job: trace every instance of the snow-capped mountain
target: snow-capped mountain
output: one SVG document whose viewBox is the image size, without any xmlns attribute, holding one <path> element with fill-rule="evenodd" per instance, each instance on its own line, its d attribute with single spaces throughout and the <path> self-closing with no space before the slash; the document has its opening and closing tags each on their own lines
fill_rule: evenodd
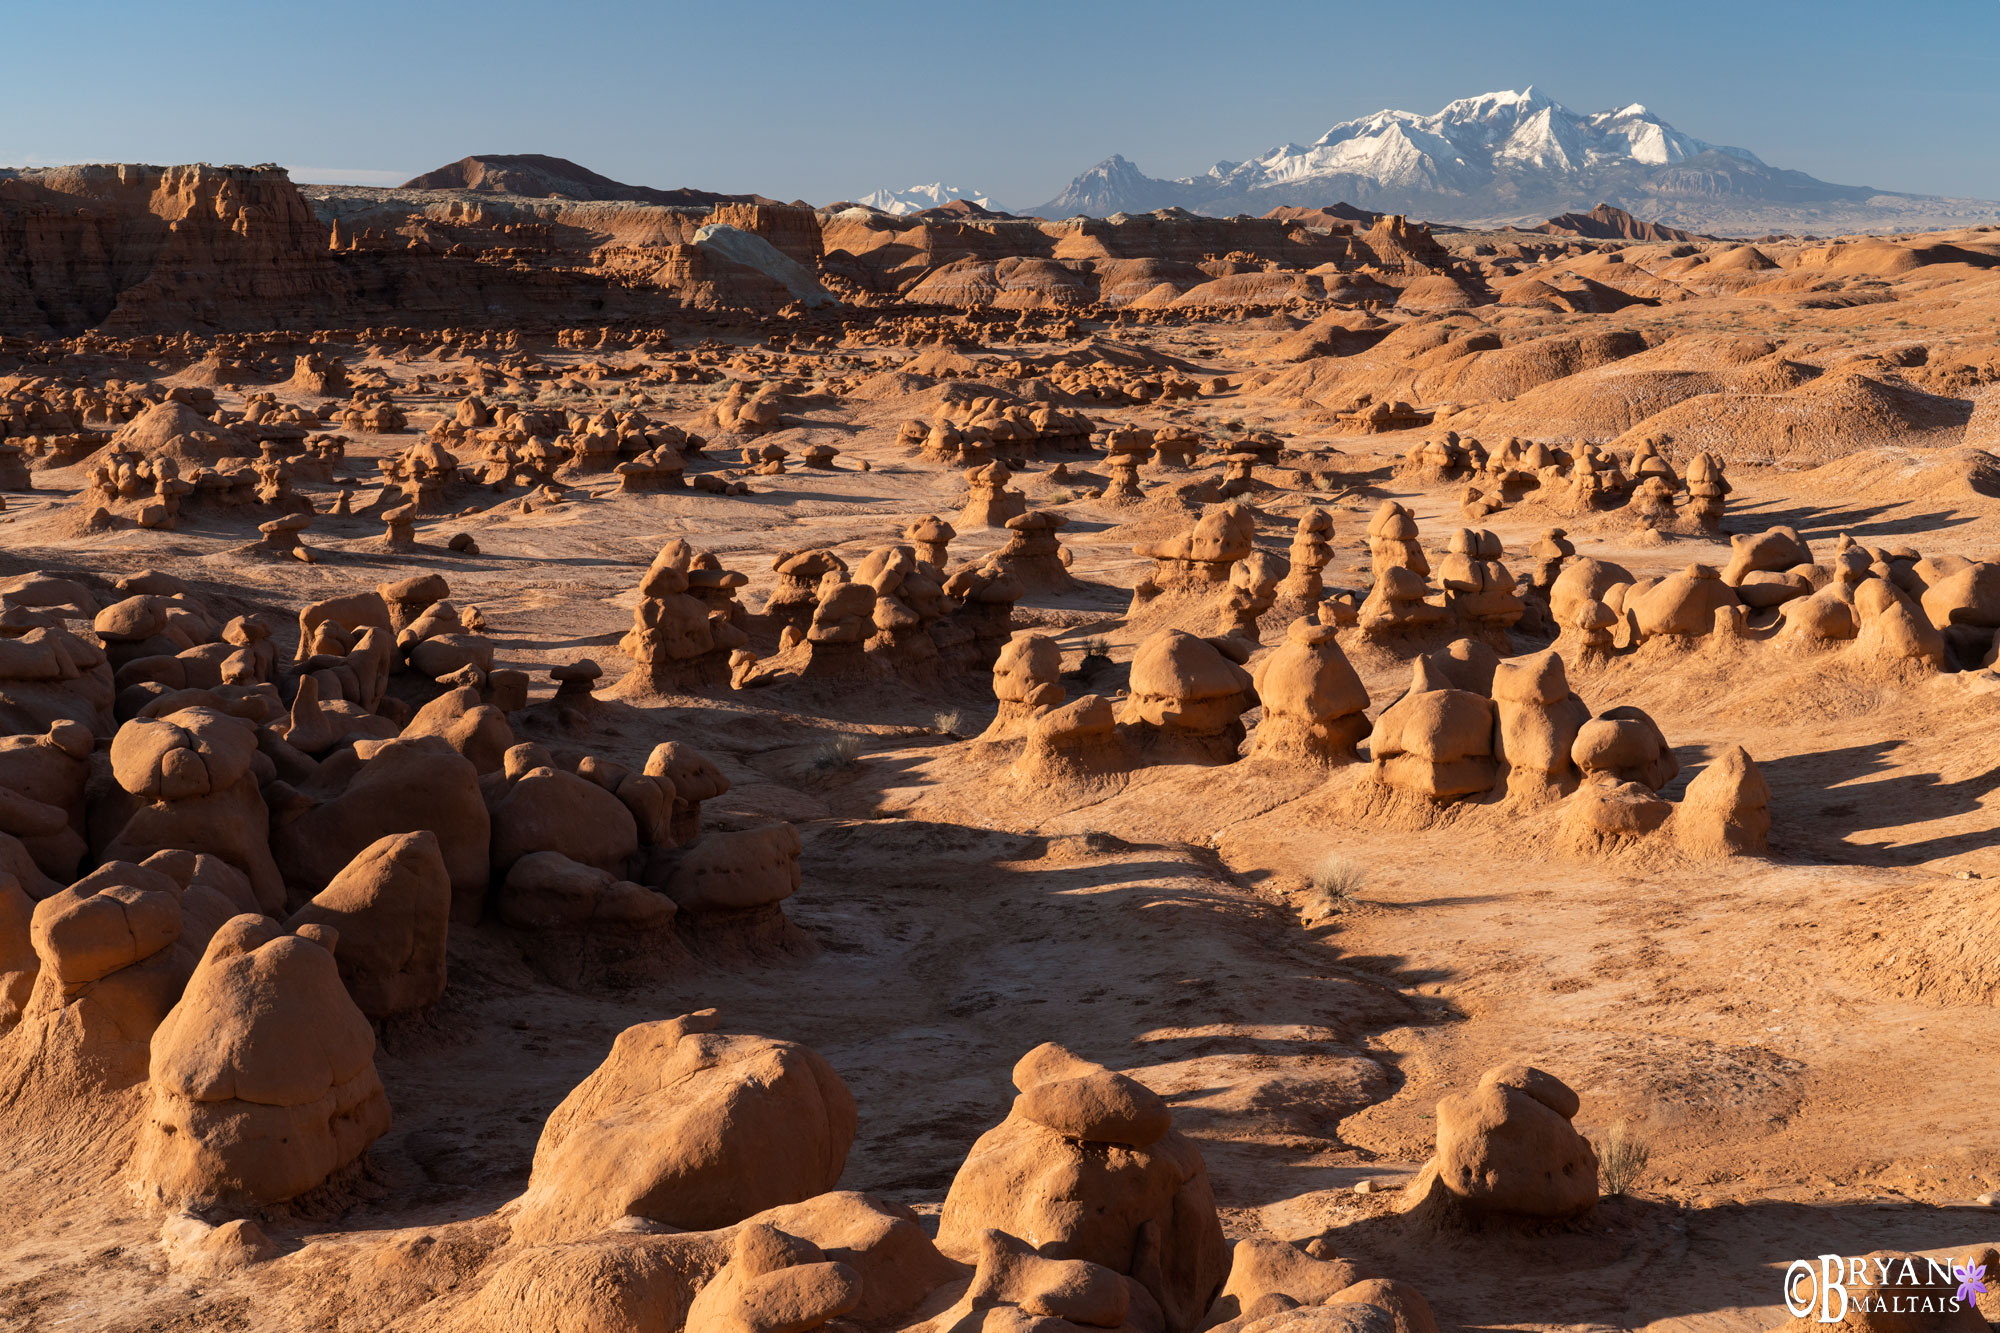
<svg viewBox="0 0 2000 1333">
<path fill-rule="evenodd" d="M 1206 214 L 1261 213 L 1280 205 L 1319 207 L 1339 202 L 1442 221 L 1484 222 L 1533 220 L 1606 202 L 1642 216 L 1707 231 L 1797 230 L 1877 216 L 1991 220 L 1994 209 L 1972 201 L 1887 194 L 1870 188 L 1829 184 L 1802 173 L 1772 168 L 1747 149 L 1711 143 L 1681 132 L 1641 104 L 1582 115 L 1532 87 L 1459 99 L 1430 115 L 1389 109 L 1335 125 L 1309 145 L 1283 144 L 1244 162 L 1220 162 L 1199 177 L 1153 179 L 1118 155 L 1081 174 L 1057 198 L 1029 211 L 1046 217 L 1097 216 L 1178 206 Z"/>
<path fill-rule="evenodd" d="M 1365 179 L 1377 187 L 1434 193 L 1475 192 L 1501 174 L 1535 172 L 1575 175 L 1628 166 L 1666 166 L 1717 151 L 1761 167 L 1759 159 L 1747 150 L 1710 144 L 1677 131 L 1639 104 L 1591 115 L 1576 114 L 1531 87 L 1522 93 L 1500 92 L 1452 102 L 1433 116 L 1390 110 L 1334 126 L 1309 147 L 1287 144 L 1245 164 L 1212 168 L 1206 178 L 1231 191 L 1245 191 L 1344 175 Z"/>
<path fill-rule="evenodd" d="M 1048 217 L 1067 217 L 1081 213 L 1089 216 L 1106 217 L 1119 212 L 1145 212 L 1186 203 L 1186 182 L 1156 180 L 1148 177 L 1122 155 L 1114 155 L 1079 175 L 1056 202 L 1028 211 Z"/>
<path fill-rule="evenodd" d="M 897 216 L 902 216 L 941 206 L 960 199 L 982 208 L 998 209 L 984 193 L 936 183 L 913 186 L 903 190 L 880 189 L 860 197 L 854 202 Z"/>
</svg>

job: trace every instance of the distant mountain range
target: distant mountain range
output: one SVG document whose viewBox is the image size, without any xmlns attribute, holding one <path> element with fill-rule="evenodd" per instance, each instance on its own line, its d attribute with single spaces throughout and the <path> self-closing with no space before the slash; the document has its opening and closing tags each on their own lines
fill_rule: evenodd
<svg viewBox="0 0 2000 1333">
<path fill-rule="evenodd" d="M 854 202 L 895 216 L 904 216 L 940 207 L 961 200 L 985 210 L 997 210 L 998 206 L 983 193 L 945 185 L 940 182 L 915 186 L 902 190 L 880 189 L 859 197 Z"/>
<path fill-rule="evenodd" d="M 1639 221 L 1619 226 L 1633 238 L 1673 231 L 1748 238 L 1775 232 L 1830 234 L 1938 229 L 2000 222 L 2000 202 L 1890 192 L 1822 181 L 1802 172 L 1773 168 L 1748 149 L 1705 142 L 1678 130 L 1642 105 L 1581 115 L 1533 88 L 1456 100 L 1431 116 L 1390 109 L 1336 125 L 1309 145 L 1285 144 L 1244 162 L 1220 162 L 1198 177 L 1152 178 L 1118 154 L 1079 174 L 1054 200 L 1019 212 L 1060 219 L 1179 208 L 1214 216 L 1350 205 L 1372 213 L 1401 213 L 1421 220 L 1468 225 L 1535 225 L 1548 218 L 1573 233 L 1595 206 L 1607 205 Z M 557 156 L 482 153 L 413 178 L 399 188 L 703 207 L 724 203 L 777 203 L 766 196 L 627 185 Z M 1004 211 L 984 192 L 935 182 L 902 189 L 877 189 L 853 202 L 899 216 L 944 213 L 976 219 Z"/>
<path fill-rule="evenodd" d="M 1673 227 L 1730 235 L 1937 228 L 2000 221 L 2000 203 L 1908 194 L 1824 182 L 1804 173 L 1770 167 L 1748 149 L 1712 144 L 1682 133 L 1642 105 L 1580 115 L 1533 88 L 1456 100 L 1432 116 L 1390 109 L 1336 125 L 1310 145 L 1284 144 L 1246 162 L 1220 162 L 1199 177 L 1152 179 L 1118 154 L 1080 174 L 1054 200 L 1023 211 L 1047 217 L 1097 216 L 1179 207 L 1207 215 L 1261 214 L 1276 206 L 1318 207 L 1344 201 L 1367 209 L 1457 223 L 1523 223 L 1606 203 Z"/>
</svg>

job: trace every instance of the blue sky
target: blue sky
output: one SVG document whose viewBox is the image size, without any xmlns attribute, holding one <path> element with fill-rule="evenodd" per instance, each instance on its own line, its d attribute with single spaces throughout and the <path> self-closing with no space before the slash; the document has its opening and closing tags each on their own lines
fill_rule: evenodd
<svg viewBox="0 0 2000 1333">
<path fill-rule="evenodd" d="M 1642 101 L 1681 130 L 1835 182 L 2000 199 L 2000 0 L 1629 5 L 1349 2 L 1018 0 L 1008 3 L 552 3 L 148 3 L 0 0 L 12 60 L 0 85 L 0 165 L 101 161 L 283 162 L 301 179 L 390 183 L 473 152 L 549 152 L 633 183 L 756 192 L 818 203 L 940 178 L 1020 207 L 1052 197 L 1077 172 L 1117 151 L 1154 176 L 1185 175 L 1289 141 L 1309 142 L 1333 123 L 1389 106 L 1429 113 L 1453 97 L 1533 84 L 1580 112 Z"/>
</svg>

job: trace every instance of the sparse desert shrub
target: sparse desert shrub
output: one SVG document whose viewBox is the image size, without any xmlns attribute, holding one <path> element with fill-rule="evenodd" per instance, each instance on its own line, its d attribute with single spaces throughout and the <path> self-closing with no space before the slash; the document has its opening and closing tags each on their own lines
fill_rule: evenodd
<svg viewBox="0 0 2000 1333">
<path fill-rule="evenodd" d="M 1354 862 L 1337 854 L 1329 853 L 1314 867 L 1310 879 L 1311 903 L 1319 915 L 1337 911 L 1354 897 L 1365 882 L 1365 872 Z"/>
<path fill-rule="evenodd" d="M 1650 1156 L 1650 1147 L 1646 1140 L 1632 1131 L 1621 1121 L 1606 1131 L 1598 1145 L 1600 1183 L 1605 1194 L 1614 1196 L 1625 1194 L 1643 1178 Z"/>
<path fill-rule="evenodd" d="M 842 734 L 822 742 L 811 751 L 809 766 L 812 770 L 823 773 L 836 771 L 847 766 L 861 756 L 863 746 L 860 737 L 852 734 Z"/>
<path fill-rule="evenodd" d="M 961 710 L 943 710 L 934 715 L 932 729 L 947 736 L 960 737 L 970 734 L 976 727 L 976 722 L 969 714 Z"/>
</svg>

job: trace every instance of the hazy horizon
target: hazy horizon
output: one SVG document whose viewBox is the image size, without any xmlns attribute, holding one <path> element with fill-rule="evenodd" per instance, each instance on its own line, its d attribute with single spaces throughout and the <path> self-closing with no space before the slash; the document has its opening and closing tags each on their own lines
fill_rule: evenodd
<svg viewBox="0 0 2000 1333">
<path fill-rule="evenodd" d="M 1427 113 L 1458 97 L 1533 85 L 1578 112 L 1642 102 L 1679 130 L 1833 182 L 1911 193 L 2000 199 L 2000 159 L 1987 142 L 2000 107 L 2000 2 L 1961 7 L 1946 45 L 1932 25 L 1887 21 L 1879 6 L 1816 5 L 1808 27 L 1790 7 L 1691 2 L 1639 28 L 1592 19 L 1553 32 L 1541 17 L 1496 26 L 1491 7 L 1441 2 L 1423 13 L 1437 49 L 1398 48 L 1414 28 L 1383 29 L 1381 5 L 1253 3 L 1218 9 L 1181 2 L 1025 3 L 994 11 L 878 0 L 835 8 L 778 0 L 749 17 L 709 6 L 584 3 L 560 12 L 505 0 L 487 6 L 350 4 L 337 23 L 231 2 L 165 9 L 119 4 L 26 10 L 12 20 L 18 48 L 37 53 L 0 90 L 0 162 L 21 167 L 86 162 L 280 162 L 302 183 L 392 184 L 474 153 L 539 153 L 565 158 L 624 182 L 829 201 L 939 180 L 1020 208 L 1054 197 L 1079 172 L 1117 152 L 1154 177 L 1188 176 L 1388 107 Z"/>
</svg>

